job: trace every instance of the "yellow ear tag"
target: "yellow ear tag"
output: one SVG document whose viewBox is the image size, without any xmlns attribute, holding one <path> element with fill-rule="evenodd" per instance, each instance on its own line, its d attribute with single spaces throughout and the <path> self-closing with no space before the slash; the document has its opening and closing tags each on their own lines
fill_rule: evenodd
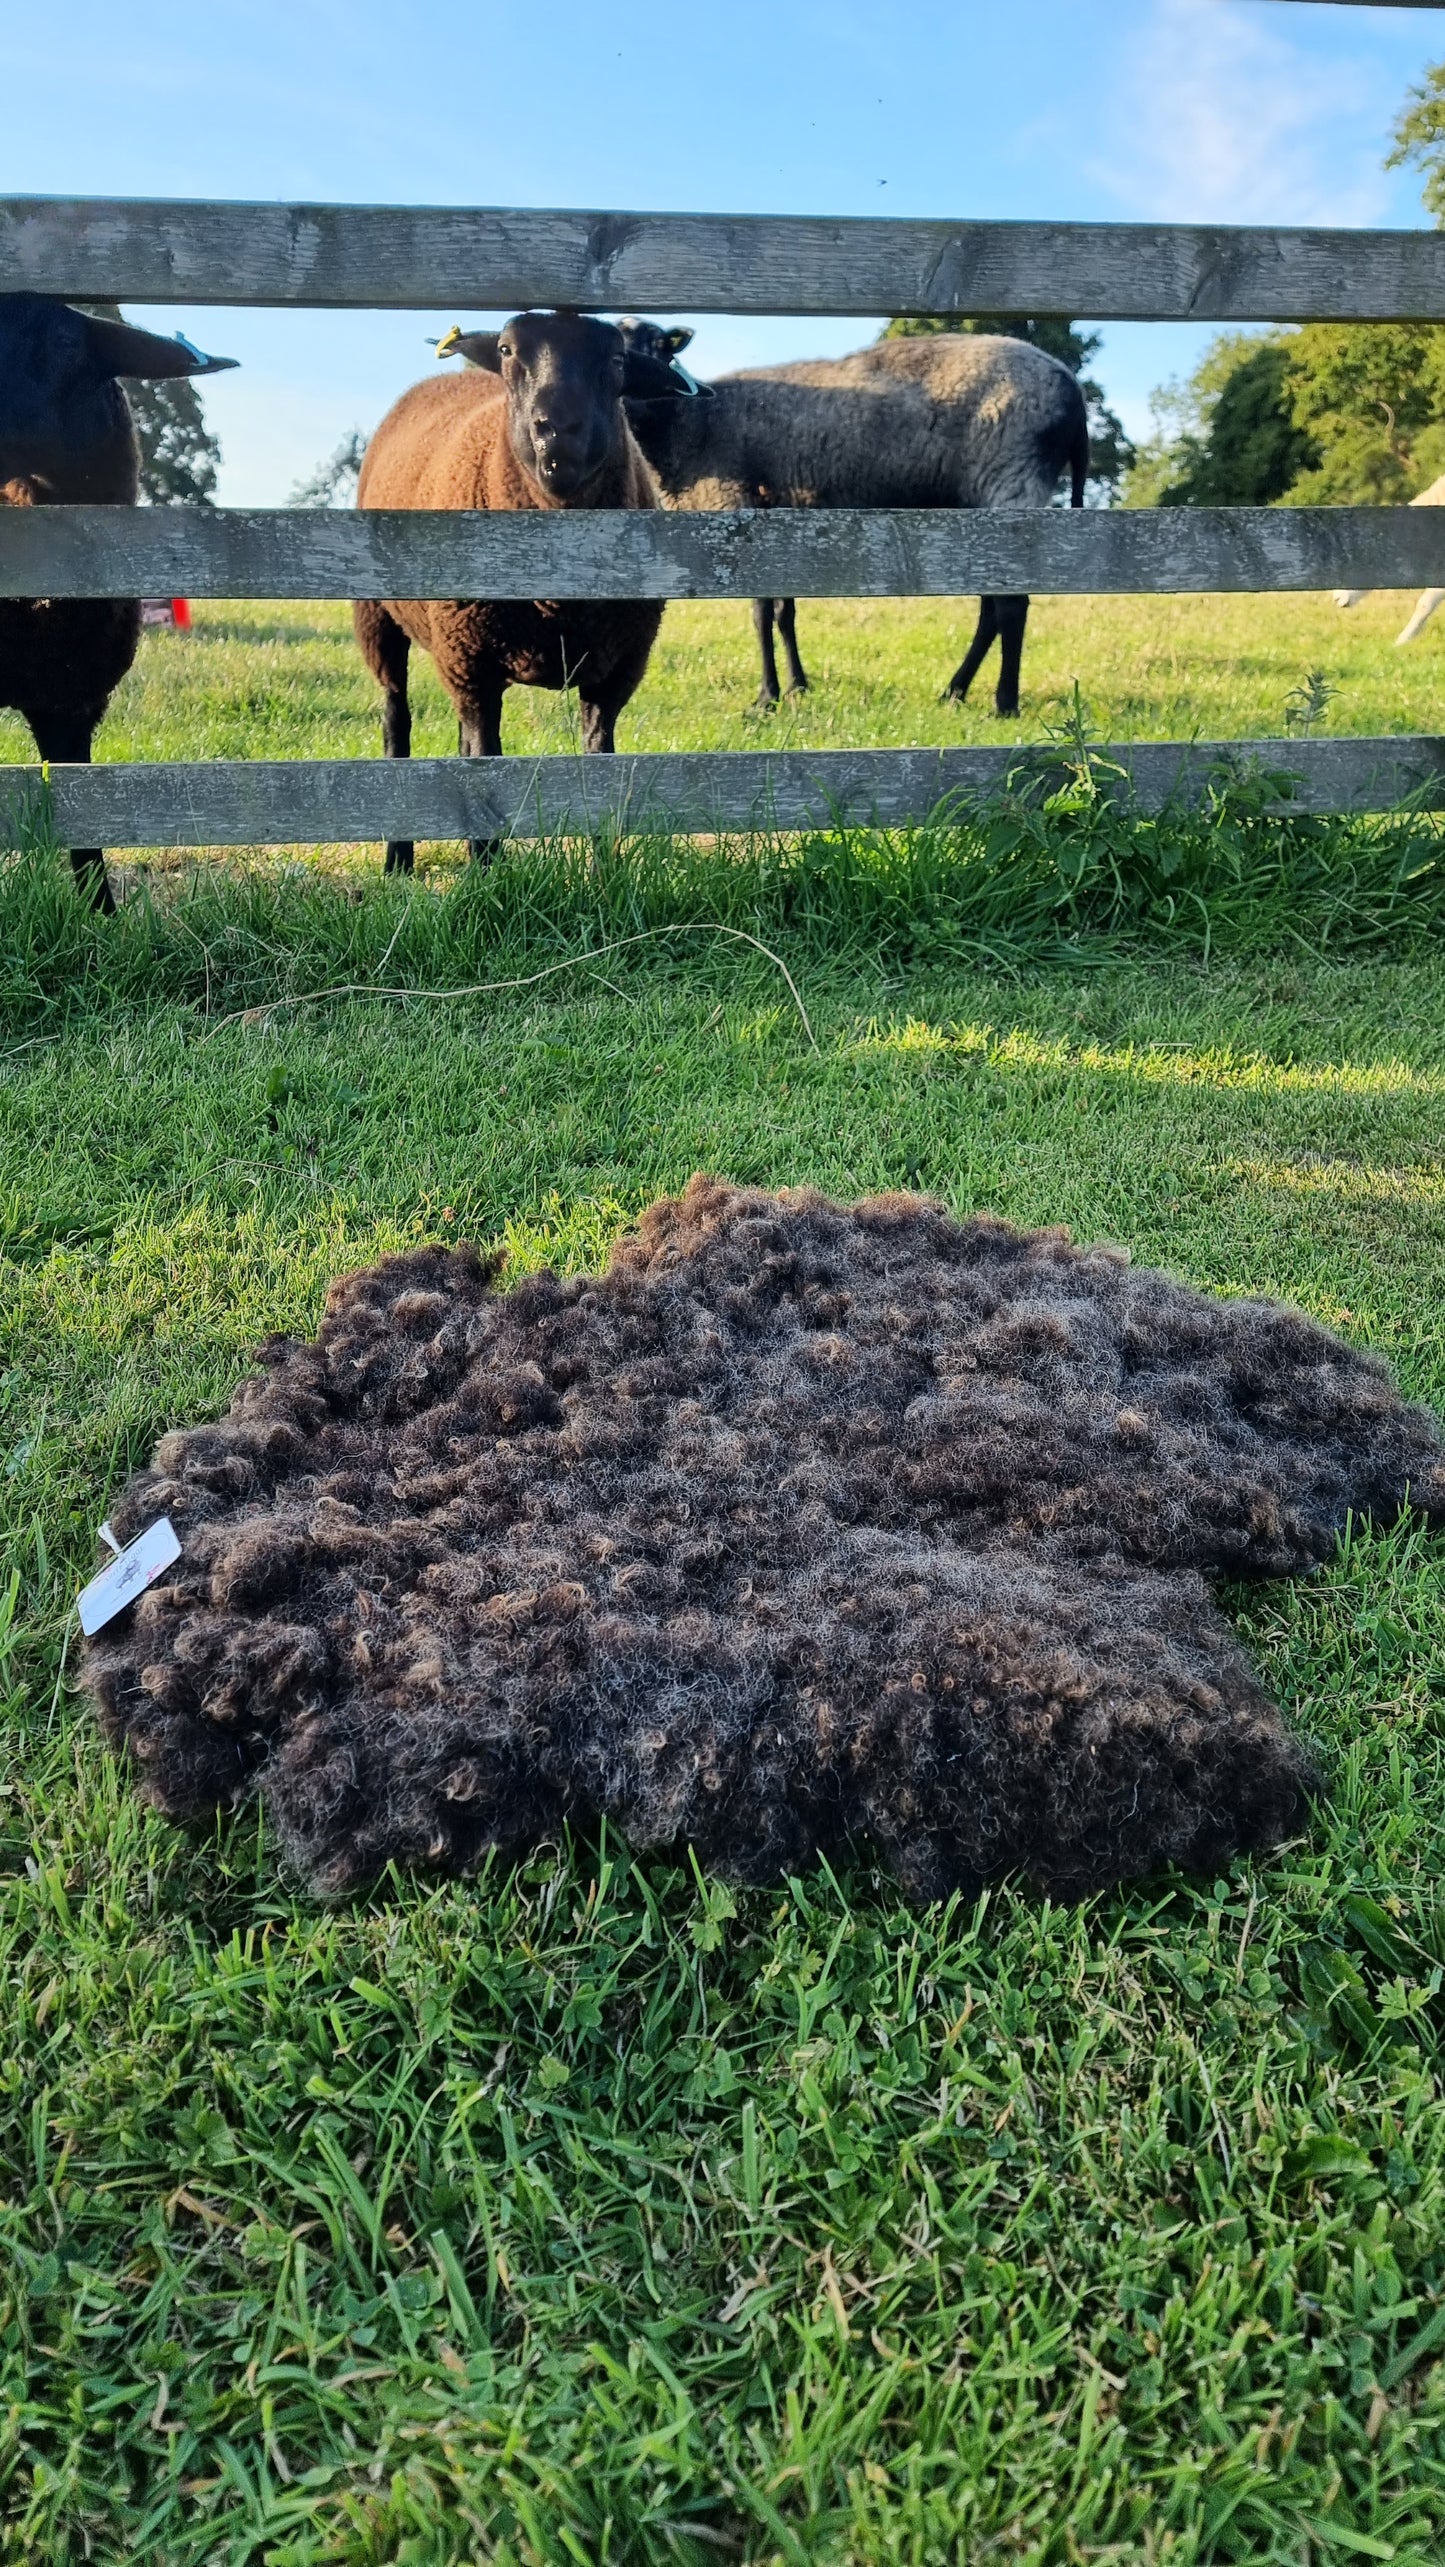
<svg viewBox="0 0 1445 2567">
<path fill-rule="evenodd" d="M 436 342 L 435 353 L 438 358 L 445 357 L 453 351 L 462 336 L 459 325 L 453 324 L 445 334 Z"/>
</svg>

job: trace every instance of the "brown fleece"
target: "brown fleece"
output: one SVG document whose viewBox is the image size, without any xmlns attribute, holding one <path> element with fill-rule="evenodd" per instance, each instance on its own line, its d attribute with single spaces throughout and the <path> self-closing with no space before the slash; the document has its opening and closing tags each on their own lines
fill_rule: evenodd
<svg viewBox="0 0 1445 2567">
<path fill-rule="evenodd" d="M 686 1843 L 737 1879 L 766 1880 L 850 1839 L 870 1838 L 917 1899 L 1014 1871 L 1071 1896 L 1174 1862 L 1205 1867 L 1277 1841 L 1300 1823 L 1311 1770 L 1206 1590 L 1204 1576 L 1290 1575 L 1325 1559 L 1348 1515 L 1445 1514 L 1445 1440 L 1432 1416 L 1401 1401 L 1382 1366 L 1285 1307 L 1209 1298 L 1104 1250 L 895 1195 L 844 1209 L 807 1190 L 775 1197 L 696 1177 L 681 1200 L 657 1203 L 598 1276 L 530 1275 L 505 1292 L 473 1251 L 425 1248 L 333 1285 L 317 1341 L 273 1340 L 222 1422 L 167 1435 L 113 1517 L 126 1538 L 168 1512 L 184 1545 L 174 1572 L 90 1646 L 86 1673 L 110 1740 L 130 1751 L 150 1798 L 176 1819 L 204 1819 L 255 1782 L 287 1857 L 321 1895 L 348 1893 L 390 1862 L 456 1873 L 602 1811 L 640 1848 Z"/>
</svg>

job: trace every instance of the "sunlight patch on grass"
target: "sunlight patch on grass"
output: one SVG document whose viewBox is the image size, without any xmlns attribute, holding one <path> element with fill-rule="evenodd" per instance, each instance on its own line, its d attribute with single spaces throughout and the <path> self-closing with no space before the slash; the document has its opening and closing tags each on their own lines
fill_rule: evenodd
<svg viewBox="0 0 1445 2567">
<path fill-rule="evenodd" d="M 985 1060 L 994 1069 L 1100 1072 L 1149 1083 L 1190 1085 L 1272 1093 L 1445 1097 L 1445 1074 L 1419 1070 L 1397 1060 L 1301 1064 L 1227 1047 L 1198 1051 L 1130 1043 L 1108 1048 L 1059 1036 L 1045 1038 L 1013 1027 L 1004 1033 L 991 1025 L 940 1023 L 911 1018 L 901 1026 L 883 1027 L 875 1023 L 846 1045 L 854 1053 L 913 1053 L 946 1060 Z"/>
<path fill-rule="evenodd" d="M 1310 1154 L 1299 1161 L 1239 1160 L 1233 1163 L 1235 1173 L 1252 1184 L 1302 1196 L 1323 1196 L 1342 1204 L 1373 1205 L 1397 1204 L 1445 1209 L 1445 1166 L 1375 1168 L 1338 1158 Z"/>
</svg>

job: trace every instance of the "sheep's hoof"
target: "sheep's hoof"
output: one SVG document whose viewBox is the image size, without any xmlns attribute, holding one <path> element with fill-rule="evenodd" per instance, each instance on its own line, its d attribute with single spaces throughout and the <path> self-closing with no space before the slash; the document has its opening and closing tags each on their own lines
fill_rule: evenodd
<svg viewBox="0 0 1445 2567">
<path fill-rule="evenodd" d="M 810 692 L 810 682 L 804 677 L 789 686 L 786 693 L 790 699 L 802 696 Z"/>
<path fill-rule="evenodd" d="M 1011 721 L 1022 719 L 1019 705 L 996 705 L 996 718 L 1000 720 Z"/>
<path fill-rule="evenodd" d="M 936 700 L 940 705 L 955 704 L 961 706 L 967 702 L 966 691 L 950 686 L 944 688 Z"/>
<path fill-rule="evenodd" d="M 755 698 L 749 709 L 753 714 L 772 715 L 779 711 L 780 698 L 764 691 Z"/>
</svg>

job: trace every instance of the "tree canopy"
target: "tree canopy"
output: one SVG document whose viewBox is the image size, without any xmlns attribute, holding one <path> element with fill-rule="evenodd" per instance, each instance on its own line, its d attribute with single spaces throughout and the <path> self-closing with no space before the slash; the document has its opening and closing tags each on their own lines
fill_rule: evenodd
<svg viewBox="0 0 1445 2567">
<path fill-rule="evenodd" d="M 1296 476 L 1285 497 L 1293 505 L 1400 503 L 1413 498 L 1445 469 L 1445 326 L 1399 322 L 1379 325 L 1313 323 L 1297 331 L 1290 346 L 1287 387 L 1293 419 L 1317 446 L 1319 461 Z"/>
<path fill-rule="evenodd" d="M 350 505 L 354 498 L 367 441 L 361 429 L 352 429 L 338 444 L 329 456 L 321 460 L 310 473 L 294 485 L 287 504 L 293 507 L 315 508 Z"/>
<path fill-rule="evenodd" d="M 1395 126 L 1393 145 L 1384 165 L 1388 168 L 1416 165 L 1424 174 L 1423 201 L 1437 223 L 1445 223 L 1445 62 L 1428 68 L 1422 81 L 1411 89 Z"/>
<path fill-rule="evenodd" d="M 1445 471 L 1445 326 L 1427 323 L 1359 324 L 1316 322 L 1295 329 L 1220 334 L 1186 383 L 1168 385 L 1154 398 L 1155 433 L 1140 449 L 1123 494 L 1125 505 L 1398 504 L 1416 496 Z M 1433 65 L 1408 95 L 1395 126 L 1387 167 L 1415 166 L 1422 172 L 1424 203 L 1439 224 L 1445 225 L 1445 67 Z"/>
<path fill-rule="evenodd" d="M 1409 501 L 1445 468 L 1445 327 L 1436 324 L 1310 324 L 1290 330 L 1221 333 L 1190 378 L 1155 395 L 1156 434 L 1144 444 L 1124 490 L 1124 505 L 1193 506 L 1380 504 Z"/>
<path fill-rule="evenodd" d="M 1153 398 L 1156 432 L 1140 449 L 1125 491 L 1125 504 L 1133 506 L 1218 506 L 1271 504 L 1284 496 L 1299 472 L 1318 460 L 1318 448 L 1293 418 L 1289 389 L 1290 345 L 1284 334 L 1229 333 L 1217 337 L 1188 381 L 1169 385 Z"/>
</svg>

